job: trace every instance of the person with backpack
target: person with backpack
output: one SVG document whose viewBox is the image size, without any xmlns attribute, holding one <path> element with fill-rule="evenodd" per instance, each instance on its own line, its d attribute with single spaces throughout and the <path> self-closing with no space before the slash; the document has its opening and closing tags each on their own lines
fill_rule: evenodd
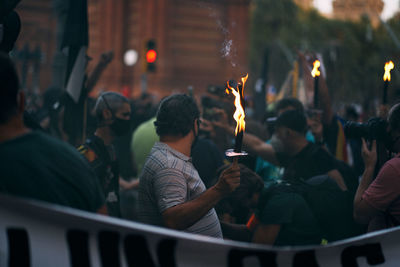
<svg viewBox="0 0 400 267">
<path fill-rule="evenodd" d="M 287 246 L 316 245 L 321 244 L 323 237 L 321 229 L 316 218 L 308 204 L 302 195 L 287 184 L 282 184 L 276 187 L 270 187 L 268 190 L 261 193 L 260 198 L 255 216 L 248 224 L 248 228 L 253 231 L 252 243 L 265 244 L 279 246 Z"/>
<path fill-rule="evenodd" d="M 274 187 L 274 194 L 269 194 L 268 200 L 258 208 L 259 213 L 258 218 L 266 228 L 255 232 L 253 241 L 260 242 L 267 241 L 256 239 L 274 231 L 276 239 L 280 230 L 279 225 L 289 225 L 300 220 L 303 224 L 297 225 L 293 228 L 300 228 L 307 220 L 311 226 L 316 220 L 321 228 L 333 231 L 324 234 L 324 238 L 331 242 L 355 235 L 359 232 L 352 218 L 351 204 L 355 186 L 344 179 L 341 173 L 345 173 L 344 162 L 341 166 L 336 159 L 322 147 L 307 141 L 305 135 L 307 124 L 304 113 L 294 110 L 284 111 L 277 119 L 275 126 L 276 137 L 270 144 L 266 144 L 257 138 L 245 133 L 244 142 L 251 151 L 273 162 L 285 167 L 283 178 L 284 182 Z M 303 211 L 304 218 L 296 218 L 298 209 Z M 314 181 L 316 176 L 324 176 L 325 178 L 321 180 Z M 316 238 L 312 238 L 312 243 L 316 243 Z M 274 224 L 274 228 L 267 227 Z M 267 240 L 271 244 L 271 239 Z M 294 242 L 293 244 L 301 244 Z"/>
<path fill-rule="evenodd" d="M 84 144 L 78 147 L 78 151 L 87 159 L 94 170 L 101 185 L 106 202 L 108 214 L 114 217 L 121 217 L 119 189 L 120 184 L 119 177 L 119 168 L 113 143 L 116 136 L 120 136 L 129 132 L 131 125 L 131 107 L 127 98 L 118 93 L 112 92 L 107 92 L 100 95 L 96 103 L 95 110 L 98 121 L 98 126 L 93 136 L 89 137 Z"/>
<path fill-rule="evenodd" d="M 240 186 L 226 198 L 218 204 L 217 211 L 220 218 L 224 237 L 234 240 L 281 246 L 319 245 L 327 242 L 331 242 L 351 237 L 361 233 L 360 229 L 354 222 L 352 217 L 351 198 L 339 188 L 333 179 L 326 175 L 312 177 L 306 181 L 276 183 L 264 189 L 262 179 L 256 173 L 240 164 Z"/>
</svg>

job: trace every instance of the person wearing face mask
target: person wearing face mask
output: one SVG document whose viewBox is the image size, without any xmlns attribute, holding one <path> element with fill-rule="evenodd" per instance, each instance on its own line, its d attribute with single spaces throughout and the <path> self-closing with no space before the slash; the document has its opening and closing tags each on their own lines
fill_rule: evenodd
<svg viewBox="0 0 400 267">
<path fill-rule="evenodd" d="M 365 165 L 365 169 L 359 184 L 354 200 L 354 218 L 358 223 L 368 224 L 368 232 L 400 225 L 400 133 L 400 102 L 392 107 L 389 112 L 387 120 L 388 124 L 388 133 L 386 145 L 388 150 L 394 154 L 394 157 L 386 162 L 379 171 L 374 180 L 374 173 L 377 160 L 377 147 L 375 140 L 368 146 L 366 141 L 363 139 L 362 155 Z"/>
<path fill-rule="evenodd" d="M 128 99 L 119 93 L 111 92 L 107 92 L 100 95 L 96 102 L 95 111 L 98 121 L 98 126 L 93 136 L 87 139 L 85 143 L 78 148 L 79 152 L 86 157 L 92 167 L 95 171 L 102 187 L 107 207 L 108 215 L 121 218 L 119 188 L 119 168 L 113 143 L 115 137 L 123 135 L 130 131 L 131 123 L 131 107 Z"/>
</svg>

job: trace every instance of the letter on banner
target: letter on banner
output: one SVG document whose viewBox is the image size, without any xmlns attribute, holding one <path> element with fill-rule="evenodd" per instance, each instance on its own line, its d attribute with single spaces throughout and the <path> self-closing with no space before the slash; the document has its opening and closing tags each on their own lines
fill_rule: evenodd
<svg viewBox="0 0 400 267">
<path fill-rule="evenodd" d="M 147 242 L 144 236 L 140 235 L 128 235 L 124 241 L 124 249 L 128 264 L 129 267 L 142 266 L 151 267 L 155 267 L 157 266 L 152 259 L 151 254 L 148 248 Z M 177 241 L 173 239 L 165 239 L 160 241 L 157 248 L 157 254 L 159 265 L 161 267 L 176 267 L 175 254 L 175 249 Z"/>
<path fill-rule="evenodd" d="M 260 266 L 271 267 L 277 267 L 276 258 L 276 252 L 263 251 L 255 250 L 248 250 L 232 249 L 229 251 L 228 258 L 228 266 L 231 267 L 242 267 L 243 265 L 243 259 L 247 257 L 257 257 L 260 263 Z"/>
<path fill-rule="evenodd" d="M 341 262 L 343 267 L 349 267 L 358 266 L 357 261 L 357 257 L 366 257 L 368 264 L 373 265 L 371 266 L 381 264 L 385 262 L 385 260 L 380 243 L 372 243 L 374 244 L 369 244 L 357 246 L 351 246 L 346 248 L 342 251 L 341 258 Z"/>
<path fill-rule="evenodd" d="M 9 251 L 9 267 L 30 267 L 30 256 L 29 239 L 27 231 L 25 229 L 17 228 L 7 228 L 7 232 Z"/>
</svg>

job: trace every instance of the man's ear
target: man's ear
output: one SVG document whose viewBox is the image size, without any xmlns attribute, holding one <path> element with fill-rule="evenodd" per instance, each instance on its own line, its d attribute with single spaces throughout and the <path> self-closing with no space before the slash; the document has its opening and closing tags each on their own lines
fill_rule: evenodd
<svg viewBox="0 0 400 267">
<path fill-rule="evenodd" d="M 23 91 L 19 91 L 17 95 L 17 109 L 18 113 L 23 113 L 25 109 L 25 93 Z"/>
</svg>

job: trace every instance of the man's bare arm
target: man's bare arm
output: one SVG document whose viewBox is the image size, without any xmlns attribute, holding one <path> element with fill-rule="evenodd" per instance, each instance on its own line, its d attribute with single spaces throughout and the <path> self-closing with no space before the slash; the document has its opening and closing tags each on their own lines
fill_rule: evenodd
<svg viewBox="0 0 400 267">
<path fill-rule="evenodd" d="M 221 226 L 224 238 L 238 241 L 247 242 L 251 242 L 253 232 L 246 227 L 246 225 L 244 225 L 229 223 L 221 221 Z"/>
<path fill-rule="evenodd" d="M 114 56 L 114 52 L 113 51 L 109 51 L 109 52 L 102 53 L 99 61 L 92 72 L 88 78 L 86 82 L 86 87 L 88 92 L 89 92 L 93 89 L 97 82 L 100 78 L 103 72 L 108 65 L 112 60 Z"/>
<path fill-rule="evenodd" d="M 243 138 L 243 142 L 245 149 L 246 150 L 257 155 L 267 161 L 275 165 L 279 165 L 279 162 L 276 156 L 276 155 L 275 151 L 272 145 L 266 143 L 262 140 L 260 139 L 256 136 L 251 134 L 245 133 Z"/>
<path fill-rule="evenodd" d="M 366 224 L 374 217 L 380 212 L 362 199 L 362 195 L 371 183 L 373 179 L 374 168 L 367 166 L 363 174 L 358 188 L 354 200 L 354 207 L 353 214 L 354 218 L 357 223 Z"/>
<path fill-rule="evenodd" d="M 254 243 L 272 245 L 274 244 L 278 235 L 280 231 L 281 225 L 277 224 L 272 224 L 274 225 L 259 225 L 255 231 L 252 242 Z"/>
<path fill-rule="evenodd" d="M 211 209 L 225 196 L 236 189 L 240 184 L 240 172 L 238 166 L 235 166 L 225 170 L 221 175 L 218 183 L 193 200 L 169 208 L 162 213 L 165 225 L 169 228 L 180 230 L 186 229 L 195 223 L 205 215 Z"/>
<path fill-rule="evenodd" d="M 366 143 L 363 138 L 362 150 L 362 154 L 365 166 L 365 169 L 363 174 L 354 199 L 354 209 L 353 213 L 355 221 L 359 223 L 367 224 L 374 217 L 380 212 L 375 208 L 370 205 L 365 201 L 361 198 L 371 183 L 373 179 L 375 166 L 377 158 L 376 149 L 376 141 L 373 142 L 371 150 L 369 150 Z"/>
</svg>

